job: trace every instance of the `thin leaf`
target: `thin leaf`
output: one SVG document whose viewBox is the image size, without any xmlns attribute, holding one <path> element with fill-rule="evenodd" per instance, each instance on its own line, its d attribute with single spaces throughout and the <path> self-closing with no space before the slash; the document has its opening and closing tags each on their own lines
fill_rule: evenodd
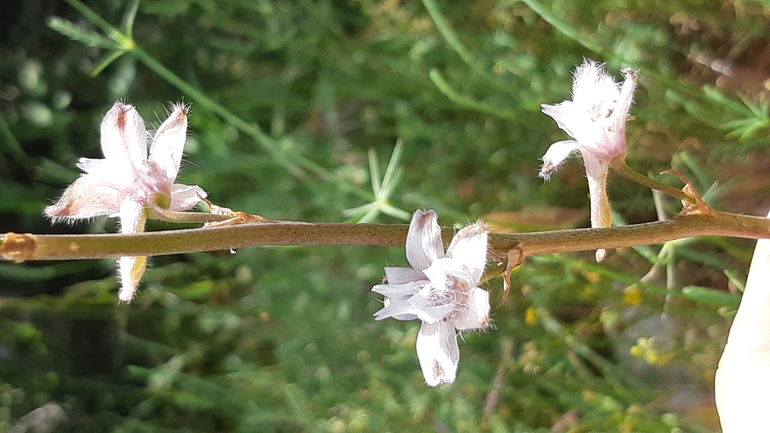
<svg viewBox="0 0 770 433">
<path fill-rule="evenodd" d="M 518 121 L 520 116 L 514 111 L 503 108 L 493 106 L 477 101 L 458 92 L 451 87 L 442 76 L 438 70 L 432 69 L 429 73 L 429 77 L 440 91 L 452 101 L 463 107 L 508 120 Z"/>
<path fill-rule="evenodd" d="M 113 51 L 104 58 L 94 69 L 91 73 L 92 78 L 93 77 L 97 76 L 100 72 L 108 66 L 114 61 L 127 52 L 121 49 Z"/>
<path fill-rule="evenodd" d="M 120 48 L 118 43 L 97 33 L 82 27 L 67 20 L 56 17 L 50 17 L 47 23 L 50 28 L 70 38 L 87 46 L 100 48 L 115 49 Z"/>
<path fill-rule="evenodd" d="M 133 0 L 130 4 L 124 16 L 123 21 L 123 29 L 128 38 L 131 39 L 133 38 L 133 28 L 135 21 L 136 16 L 138 9 L 140 0 Z"/>
<path fill-rule="evenodd" d="M 378 158 L 376 152 L 373 148 L 370 148 L 368 152 L 370 172 L 370 176 L 372 185 L 373 192 L 375 197 L 379 197 L 381 189 L 379 167 Z"/>
<path fill-rule="evenodd" d="M 682 289 L 682 295 L 687 298 L 702 303 L 733 308 L 737 308 L 740 303 L 740 297 L 733 295 L 729 293 L 708 288 L 696 286 L 687 286 Z"/>
<path fill-rule="evenodd" d="M 389 198 L 392 191 L 397 185 L 400 178 L 400 173 L 399 164 L 401 156 L 403 152 L 404 144 L 402 139 L 398 139 L 392 153 L 382 182 L 385 198 Z"/>
</svg>

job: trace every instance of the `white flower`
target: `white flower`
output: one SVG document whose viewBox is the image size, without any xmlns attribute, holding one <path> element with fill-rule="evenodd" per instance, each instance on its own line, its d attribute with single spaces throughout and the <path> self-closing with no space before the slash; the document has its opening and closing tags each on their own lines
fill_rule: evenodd
<svg viewBox="0 0 770 433">
<path fill-rule="evenodd" d="M 573 101 L 567 100 L 555 105 L 542 104 L 542 111 L 556 121 L 559 127 L 575 139 L 553 143 L 544 156 L 540 176 L 546 179 L 576 150 L 582 154 L 588 180 L 591 206 L 591 227 L 609 227 L 612 223 L 612 214 L 606 189 L 609 165 L 616 159 L 624 159 L 626 151 L 626 123 L 636 85 L 637 72 L 629 68 L 624 69 L 625 80 L 621 87 L 597 62 L 586 59 L 575 71 L 573 85 Z M 604 257 L 604 250 L 598 250 L 597 261 Z"/>
<path fill-rule="evenodd" d="M 143 231 L 147 215 L 146 209 L 152 207 L 181 211 L 189 210 L 207 195 L 200 187 L 174 183 L 179 170 L 186 137 L 188 107 L 181 104 L 173 105 L 171 116 L 157 129 L 148 156 L 147 135 L 144 121 L 133 106 L 117 101 L 105 116 L 101 124 L 101 146 L 105 159 L 81 158 L 77 165 L 85 173 L 66 189 L 58 202 L 45 208 L 45 214 L 52 217 L 53 221 L 84 219 L 100 216 L 120 217 L 121 233 L 135 233 Z M 122 285 L 119 297 L 120 301 L 131 302 L 146 265 L 146 257 L 123 257 L 118 260 Z"/>
<path fill-rule="evenodd" d="M 487 231 L 484 223 L 478 222 L 461 229 L 455 236 L 445 254 L 435 211 L 418 211 L 413 214 L 407 237 L 406 250 L 407 259 L 412 268 L 390 267 L 385 268 L 387 283 L 374 286 L 372 290 L 385 296 L 385 307 L 375 314 L 376 321 L 391 317 L 400 320 L 411 320 L 418 319 L 422 321 L 416 344 L 417 353 L 427 385 L 434 386 L 454 381 L 459 360 L 459 350 L 457 342 L 457 331 L 486 328 L 489 323 L 489 293 L 478 287 L 485 268 L 487 247 Z"/>
</svg>

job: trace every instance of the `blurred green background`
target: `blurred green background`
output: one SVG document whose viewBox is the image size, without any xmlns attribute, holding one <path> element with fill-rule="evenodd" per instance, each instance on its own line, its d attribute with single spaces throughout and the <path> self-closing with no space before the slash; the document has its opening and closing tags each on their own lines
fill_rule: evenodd
<svg viewBox="0 0 770 433">
<path fill-rule="evenodd" d="M 279 220 L 400 222 L 417 207 L 437 209 L 443 225 L 464 224 L 483 216 L 497 230 L 552 229 L 587 225 L 587 189 L 582 163 L 570 160 L 547 184 L 536 177 L 540 158 L 550 144 L 565 137 L 539 105 L 570 99 L 571 71 L 586 57 L 602 61 L 613 75 L 623 66 L 639 67 L 641 80 L 628 129 L 629 165 L 677 186 L 679 182 L 656 174 L 672 166 L 688 175 L 710 204 L 724 210 L 760 215 L 770 207 L 770 154 L 767 149 L 770 49 L 767 1 L 558 0 L 551 2 L 522 1 L 162 0 L 88 2 L 91 13 L 75 3 L 10 0 L 0 4 L 0 230 L 42 233 L 114 233 L 116 222 L 104 219 L 54 227 L 41 214 L 79 174 L 74 164 L 80 156 L 100 157 L 98 122 L 117 98 L 135 105 L 151 126 L 160 124 L 171 101 L 192 102 L 189 137 L 180 182 L 201 185 L 214 203 Z M 712 397 L 714 371 L 745 277 L 752 241 L 706 238 L 615 251 L 599 266 L 591 253 L 529 258 L 513 275 L 513 290 L 503 305 L 500 279 L 491 280 L 493 329 L 464 336 L 458 382 L 438 389 L 425 387 L 414 350 L 418 323 L 372 320 L 382 302 L 369 291 L 383 276 L 383 265 L 406 265 L 403 248 L 262 248 L 153 258 L 135 303 L 117 306 L 114 261 L 0 263 L 0 432 L 366 432 L 370 431 L 501 432 L 702 432 L 719 430 Z M 611 175 L 610 192 L 618 224 L 651 221 L 678 213 L 678 203 Z M 398 139 L 404 144 L 385 197 L 372 194 L 371 176 L 382 177 Z M 148 230 L 174 228 L 153 221 Z"/>
</svg>

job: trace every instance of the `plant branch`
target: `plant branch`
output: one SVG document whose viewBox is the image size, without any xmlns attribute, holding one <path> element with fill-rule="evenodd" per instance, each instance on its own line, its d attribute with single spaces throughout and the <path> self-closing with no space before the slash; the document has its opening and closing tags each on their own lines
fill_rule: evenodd
<svg viewBox="0 0 770 433">
<path fill-rule="evenodd" d="M 652 189 L 657 190 L 679 199 L 685 203 L 696 204 L 697 200 L 696 198 L 677 188 L 664 184 L 635 171 L 628 166 L 622 158 L 621 160 L 611 166 L 621 175 L 632 181 L 648 187 Z"/>
<path fill-rule="evenodd" d="M 337 246 L 404 246 L 408 229 L 408 225 L 376 224 L 315 223 L 285 221 L 268 221 L 191 229 L 130 234 L 64 235 L 7 234 L 0 236 L 0 254 L 3 258 L 20 262 L 28 260 L 58 260 L 112 258 L 124 256 L 148 256 L 234 249 L 263 246 L 296 245 Z M 578 229 L 512 234 L 491 233 L 489 237 L 490 257 L 493 261 L 503 261 L 511 248 L 519 247 L 525 256 L 593 250 L 600 248 L 618 248 L 661 243 L 677 239 L 699 236 L 725 236 L 754 239 L 770 238 L 770 219 L 713 211 L 708 214 L 699 213 L 679 216 L 668 220 L 628 226 L 590 229 Z M 454 234 L 454 228 L 443 228 L 443 239 L 448 243 Z"/>
</svg>

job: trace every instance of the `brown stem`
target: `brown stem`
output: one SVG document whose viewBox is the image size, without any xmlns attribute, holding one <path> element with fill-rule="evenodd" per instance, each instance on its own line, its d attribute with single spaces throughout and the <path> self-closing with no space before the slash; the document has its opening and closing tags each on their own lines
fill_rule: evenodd
<svg viewBox="0 0 770 433">
<path fill-rule="evenodd" d="M 27 260 L 57 260 L 111 258 L 123 256 L 147 256 L 234 249 L 259 246 L 302 245 L 349 246 L 358 245 L 383 246 L 404 246 L 408 229 L 407 225 L 327 223 L 312 223 L 281 221 L 272 221 L 224 226 L 131 234 L 63 235 L 6 234 L 0 237 L 0 256 L 19 262 Z M 770 219 L 714 211 L 709 214 L 695 214 L 679 216 L 669 220 L 621 227 L 563 230 L 514 234 L 491 233 L 489 237 L 490 257 L 499 261 L 510 249 L 519 246 L 526 256 L 654 244 L 695 236 L 726 236 L 755 239 L 770 238 Z M 454 229 L 443 228 L 443 238 L 447 243 L 454 234 Z"/>
</svg>

